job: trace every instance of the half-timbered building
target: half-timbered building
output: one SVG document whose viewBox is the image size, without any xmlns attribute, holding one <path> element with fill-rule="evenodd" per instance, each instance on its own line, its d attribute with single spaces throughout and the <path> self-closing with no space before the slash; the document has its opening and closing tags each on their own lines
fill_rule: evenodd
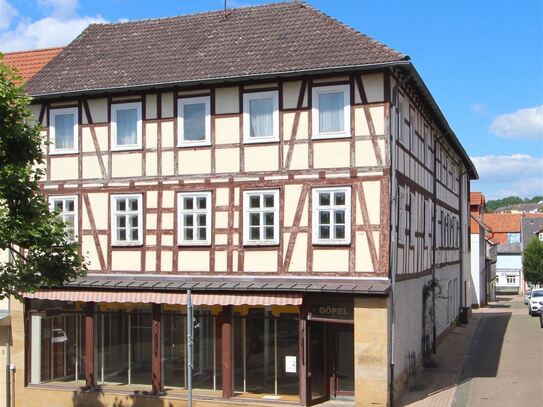
<svg viewBox="0 0 543 407">
<path fill-rule="evenodd" d="M 358 406 L 388 405 L 408 381 L 408 359 L 420 364 L 466 304 L 468 191 L 476 170 L 408 57 L 344 25 L 304 3 L 290 2 L 146 21 L 92 25 L 28 82 L 35 119 L 41 124 L 47 155 L 43 190 L 89 261 L 88 275 L 63 287 L 46 287 L 12 306 L 17 405 L 96 405 L 186 406 L 188 388 L 191 383 L 194 406 L 316 404 L 331 398 L 350 397 Z M 194 320 L 187 336 L 187 307 L 194 306 Z"/>
</svg>

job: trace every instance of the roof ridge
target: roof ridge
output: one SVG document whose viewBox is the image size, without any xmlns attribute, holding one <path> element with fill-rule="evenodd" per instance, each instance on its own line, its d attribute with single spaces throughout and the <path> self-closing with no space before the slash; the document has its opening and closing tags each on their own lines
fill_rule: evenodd
<svg viewBox="0 0 543 407">
<path fill-rule="evenodd" d="M 20 54 L 29 53 L 48 51 L 59 49 L 63 49 L 67 46 L 63 46 L 43 48 L 42 48 L 27 50 L 5 52 L 1 53 L 5 56 L 8 55 Z"/>
<path fill-rule="evenodd" d="M 120 21 L 108 23 L 93 23 L 88 26 L 113 26 L 144 23 L 171 20 L 182 18 L 208 15 L 225 13 L 225 9 L 217 9 L 219 10 L 214 10 L 184 14 L 180 14 L 173 16 L 159 17 L 125 21 Z M 305 4 L 305 2 L 298 0 L 280 0 L 274 2 L 256 5 L 250 5 L 231 8 L 227 8 L 226 11 L 227 15 L 231 15 L 233 11 L 240 10 L 244 11 L 252 9 L 259 9 L 284 5 Z"/>
</svg>

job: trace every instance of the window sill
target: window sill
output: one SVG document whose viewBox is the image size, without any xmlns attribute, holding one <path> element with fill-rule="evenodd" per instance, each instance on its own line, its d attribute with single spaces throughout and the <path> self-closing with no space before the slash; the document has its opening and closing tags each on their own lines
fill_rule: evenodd
<svg viewBox="0 0 543 407">
<path fill-rule="evenodd" d="M 343 133 L 339 134 L 313 134 L 311 138 L 313 140 L 333 139 L 351 138 L 351 135 L 346 133 Z"/>
<path fill-rule="evenodd" d="M 75 154 L 79 154 L 79 150 L 50 150 L 48 154 L 51 155 L 64 155 Z"/>
<path fill-rule="evenodd" d="M 333 241 L 327 242 L 329 241 L 314 241 L 313 244 L 313 246 L 321 246 L 328 247 L 326 246 L 339 247 L 349 247 L 351 246 L 351 242 L 349 241 L 331 242 Z"/>
<path fill-rule="evenodd" d="M 249 139 L 244 139 L 243 142 L 245 144 L 254 144 L 273 143 L 279 143 L 279 138 L 277 137 L 268 137 L 264 138 L 265 137 L 261 138 Z"/>
<path fill-rule="evenodd" d="M 207 141 L 201 141 L 197 142 L 187 142 L 179 143 L 177 144 L 177 148 L 184 149 L 189 149 L 195 147 L 209 147 L 211 146 L 211 142 Z"/>
<path fill-rule="evenodd" d="M 246 248 L 251 248 L 270 247 L 277 247 L 279 246 L 279 242 L 244 242 L 243 246 Z"/>
<path fill-rule="evenodd" d="M 211 242 L 192 243 L 190 242 L 178 242 L 177 246 L 180 247 L 188 247 L 195 248 L 199 247 L 204 248 L 210 248 L 211 246 Z"/>
<path fill-rule="evenodd" d="M 111 246 L 113 248 L 134 248 L 143 247 L 143 243 L 141 242 L 136 242 L 132 243 L 112 243 Z"/>
<path fill-rule="evenodd" d="M 112 146 L 111 151 L 112 152 L 135 151 L 138 150 L 142 150 L 142 146 L 140 145 L 136 145 L 134 146 Z"/>
</svg>

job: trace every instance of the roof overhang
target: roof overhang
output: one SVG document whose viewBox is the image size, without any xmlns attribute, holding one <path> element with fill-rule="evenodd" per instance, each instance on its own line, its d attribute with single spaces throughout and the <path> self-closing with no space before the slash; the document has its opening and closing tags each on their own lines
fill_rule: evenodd
<svg viewBox="0 0 543 407">
<path fill-rule="evenodd" d="M 479 218 L 472 215 L 470 215 L 473 220 L 482 228 L 483 228 L 485 232 L 490 233 L 492 233 L 493 232 L 491 228 L 487 225 Z"/>
<path fill-rule="evenodd" d="M 75 280 L 59 288 L 88 289 L 147 290 L 181 291 L 192 290 L 196 292 L 239 292 L 310 293 L 387 295 L 390 289 L 390 280 L 386 278 L 376 278 L 352 277 L 348 278 L 336 277 L 327 277 L 283 276 L 279 277 L 269 276 L 224 276 L 192 275 L 186 276 L 128 275 L 116 275 L 95 273 Z"/>
<path fill-rule="evenodd" d="M 0 311 L 0 327 L 5 326 L 10 326 L 11 324 L 11 320 L 9 312 Z"/>
</svg>

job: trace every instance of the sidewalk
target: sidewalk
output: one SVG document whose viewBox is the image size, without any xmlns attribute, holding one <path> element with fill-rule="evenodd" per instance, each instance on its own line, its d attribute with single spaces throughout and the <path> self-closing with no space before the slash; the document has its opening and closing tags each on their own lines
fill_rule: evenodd
<svg viewBox="0 0 543 407">
<path fill-rule="evenodd" d="M 407 390 L 405 394 L 398 400 L 397 406 L 430 407 L 450 407 L 453 403 L 456 391 L 459 384 L 462 367 L 467 354 L 471 339 L 481 319 L 480 311 L 472 313 L 468 325 L 462 325 L 454 327 L 449 333 L 437 349 L 437 353 L 432 357 L 437 367 L 431 368 L 425 368 L 417 379 L 422 384 L 423 389 L 419 391 L 413 391 Z"/>
</svg>

